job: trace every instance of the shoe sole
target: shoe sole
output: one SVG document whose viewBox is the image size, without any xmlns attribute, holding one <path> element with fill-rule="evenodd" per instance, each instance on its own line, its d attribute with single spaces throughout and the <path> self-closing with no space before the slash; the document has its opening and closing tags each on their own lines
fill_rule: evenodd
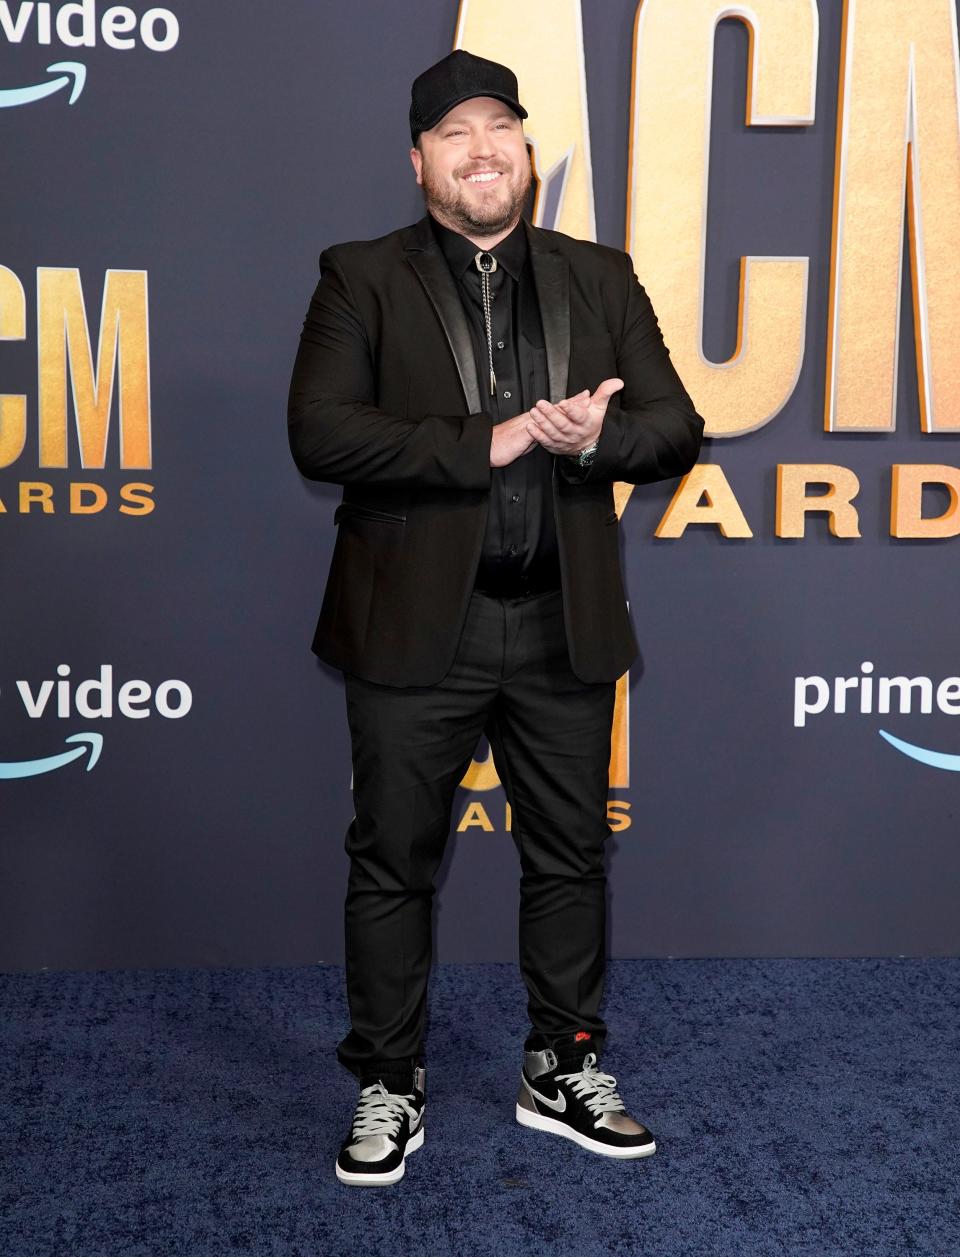
<svg viewBox="0 0 960 1257">
<path fill-rule="evenodd" d="M 621 1147 L 605 1144 L 590 1138 L 556 1119 L 533 1113 L 517 1105 L 516 1116 L 518 1123 L 526 1127 L 559 1135 L 571 1140 L 587 1150 L 606 1156 L 623 1159 L 634 1159 L 652 1155 L 656 1150 L 655 1142 L 635 1147 Z"/>
<path fill-rule="evenodd" d="M 385 1173 L 367 1172 L 361 1173 L 343 1170 L 336 1162 L 336 1177 L 343 1183 L 354 1186 L 386 1186 L 397 1182 L 404 1176 L 406 1156 L 422 1147 L 424 1140 L 424 1128 L 422 1124 L 417 1132 L 408 1140 L 404 1153 L 404 1158 L 396 1168 Z"/>
</svg>

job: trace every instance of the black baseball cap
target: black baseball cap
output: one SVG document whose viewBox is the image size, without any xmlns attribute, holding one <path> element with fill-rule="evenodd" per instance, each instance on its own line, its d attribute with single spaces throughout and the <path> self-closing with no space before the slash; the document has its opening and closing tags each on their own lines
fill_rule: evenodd
<svg viewBox="0 0 960 1257">
<path fill-rule="evenodd" d="M 450 110 L 463 101 L 480 96 L 503 100 L 522 120 L 529 116 L 518 100 L 518 82 L 515 74 L 506 66 L 474 55 L 458 48 L 419 75 L 413 82 L 411 94 L 410 119 L 411 138 L 414 144 L 420 133 L 434 127 Z"/>
</svg>

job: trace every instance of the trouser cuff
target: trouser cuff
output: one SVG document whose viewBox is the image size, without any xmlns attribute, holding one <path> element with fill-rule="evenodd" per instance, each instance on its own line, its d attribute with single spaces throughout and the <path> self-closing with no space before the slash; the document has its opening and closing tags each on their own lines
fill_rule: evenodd
<svg viewBox="0 0 960 1257">
<path fill-rule="evenodd" d="M 557 1057 L 558 1064 L 557 1068 L 563 1073 L 582 1067 L 584 1056 L 592 1052 L 599 1060 L 605 1041 L 605 1032 L 571 1032 L 559 1035 L 548 1035 L 532 1030 L 524 1044 L 524 1051 L 541 1051 L 550 1048 Z"/>
<path fill-rule="evenodd" d="M 396 1094 L 411 1094 L 414 1087 L 414 1073 L 417 1063 L 412 1061 L 392 1061 L 377 1063 L 366 1063 L 362 1066 L 351 1070 L 359 1080 L 361 1087 L 367 1087 L 380 1080 L 389 1091 Z"/>
</svg>

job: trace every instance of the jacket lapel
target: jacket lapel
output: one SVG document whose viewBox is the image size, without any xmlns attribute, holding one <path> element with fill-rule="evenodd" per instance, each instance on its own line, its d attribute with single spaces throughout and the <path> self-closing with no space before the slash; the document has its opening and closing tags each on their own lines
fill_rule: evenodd
<svg viewBox="0 0 960 1257">
<path fill-rule="evenodd" d="M 436 312 L 457 367 L 469 413 L 478 413 L 482 408 L 472 341 L 460 298 L 446 262 L 425 216 L 408 230 L 404 245 L 406 254 Z M 554 404 L 567 396 L 570 351 L 569 265 L 564 255 L 549 244 L 549 237 L 524 221 L 544 335 L 550 399 Z"/>
<path fill-rule="evenodd" d="M 472 342 L 468 326 L 459 295 L 445 259 L 435 240 L 426 216 L 409 229 L 404 246 L 407 258 L 416 273 L 432 304 L 442 327 L 456 364 L 469 414 L 476 414 L 482 410 Z"/>
<path fill-rule="evenodd" d="M 550 245 L 548 235 L 531 226 L 525 221 L 531 261 L 537 293 L 544 335 L 547 362 L 550 402 L 555 403 L 567 397 L 570 351 L 569 263 L 563 254 Z"/>
</svg>

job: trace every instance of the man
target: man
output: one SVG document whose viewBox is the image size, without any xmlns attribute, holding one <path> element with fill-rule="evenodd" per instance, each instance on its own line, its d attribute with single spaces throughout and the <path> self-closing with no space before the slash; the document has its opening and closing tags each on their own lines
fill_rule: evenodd
<svg viewBox="0 0 960 1257">
<path fill-rule="evenodd" d="M 652 1134 L 625 1113 L 614 1078 L 596 1067 L 607 1031 L 599 1012 L 603 985 L 607 777 L 615 684 L 637 654 L 622 587 L 613 481 L 645 483 L 686 473 L 697 458 L 703 426 L 671 363 L 650 303 L 625 253 L 532 227 L 521 218 L 532 180 L 516 77 L 507 67 L 457 50 L 420 75 L 412 87 L 410 156 L 429 213 L 416 224 L 373 241 L 341 244 L 321 254 L 321 276 L 305 321 L 291 385 L 288 428 L 293 456 L 303 475 L 344 485 L 338 535 L 314 646 L 320 658 L 343 671 L 353 755 L 355 817 L 347 832 L 346 970 L 352 1028 L 338 1046 L 338 1058 L 360 1081 L 359 1105 L 337 1160 L 337 1177 L 352 1185 L 384 1185 L 403 1177 L 405 1155 L 423 1144 L 425 997 L 430 963 L 433 880 L 444 850 L 455 791 L 484 732 L 510 804 L 521 865 L 520 958 L 532 1027 L 525 1043 L 516 1120 L 606 1155 L 635 1158 L 656 1150 Z"/>
</svg>

